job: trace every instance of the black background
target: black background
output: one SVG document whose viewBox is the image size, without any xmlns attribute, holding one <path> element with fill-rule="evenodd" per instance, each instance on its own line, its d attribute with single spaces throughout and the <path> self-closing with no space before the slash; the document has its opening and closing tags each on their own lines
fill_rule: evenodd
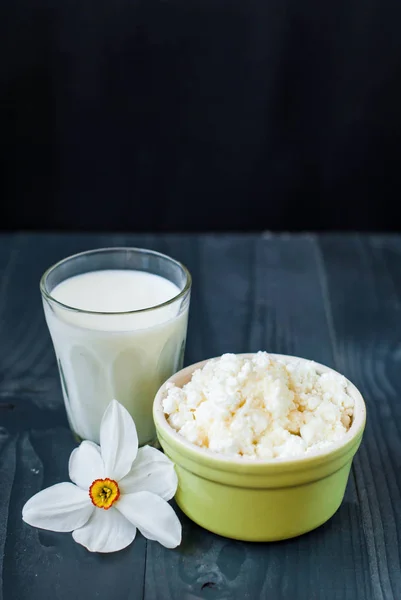
<svg viewBox="0 0 401 600">
<path fill-rule="evenodd" d="M 400 230 L 401 90 L 401 5 L 399 0 L 230 0 L 1 0 L 0 7 L 0 228 L 146 231 L 351 229 Z"/>
</svg>

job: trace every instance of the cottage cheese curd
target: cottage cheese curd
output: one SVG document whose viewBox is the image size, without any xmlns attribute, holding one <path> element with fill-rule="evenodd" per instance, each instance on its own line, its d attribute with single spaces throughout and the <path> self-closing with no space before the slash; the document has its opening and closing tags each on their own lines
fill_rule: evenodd
<svg viewBox="0 0 401 600">
<path fill-rule="evenodd" d="M 195 371 L 187 384 L 180 388 L 171 383 L 167 384 L 163 408 L 169 423 L 179 434 L 194 444 L 225 455 L 267 459 L 302 456 L 313 450 L 323 448 L 340 439 L 345 435 L 352 421 L 354 401 L 347 393 L 347 380 L 337 373 L 318 374 L 314 361 L 287 362 L 269 356 L 266 352 L 259 352 L 250 358 L 232 354 L 225 354 L 219 358 L 208 361 L 204 367 Z"/>
</svg>

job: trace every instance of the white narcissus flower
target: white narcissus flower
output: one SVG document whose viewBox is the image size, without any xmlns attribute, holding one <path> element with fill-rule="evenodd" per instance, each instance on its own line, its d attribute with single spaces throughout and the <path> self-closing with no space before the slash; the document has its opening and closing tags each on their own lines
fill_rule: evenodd
<svg viewBox="0 0 401 600">
<path fill-rule="evenodd" d="M 71 454 L 69 462 L 69 476 L 73 483 L 60 483 L 39 492 L 26 503 L 22 512 L 23 521 L 33 526 L 59 532 L 72 532 L 74 540 L 93 552 L 113 552 L 123 549 L 134 540 L 137 529 L 148 539 L 157 541 L 168 548 L 174 548 L 181 543 L 181 525 L 174 511 L 167 501 L 173 497 L 177 488 L 177 478 L 173 463 L 161 452 L 149 446 L 138 449 L 138 439 L 135 425 L 127 410 L 114 399 L 107 408 L 102 419 L 100 431 L 100 447 L 91 441 L 84 441 Z"/>
</svg>

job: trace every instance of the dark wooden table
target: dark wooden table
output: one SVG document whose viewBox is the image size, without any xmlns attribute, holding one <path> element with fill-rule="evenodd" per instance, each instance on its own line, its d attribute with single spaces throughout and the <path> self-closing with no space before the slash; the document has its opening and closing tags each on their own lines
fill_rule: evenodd
<svg viewBox="0 0 401 600">
<path fill-rule="evenodd" d="M 60 235 L 18 234 L 0 236 L 0 596 L 7 600 L 143 600 L 259 600 L 302 599 L 309 600 L 400 600 L 401 592 L 401 237 L 346 235 L 162 235 Z M 133 244 L 156 249 L 180 259 L 190 268 L 194 280 L 186 364 L 226 352 L 268 351 L 300 355 L 331 365 L 349 377 L 361 390 L 368 405 L 368 422 L 364 440 L 353 466 L 344 502 L 334 517 L 318 530 L 293 540 L 267 544 L 241 543 L 218 537 L 193 524 L 182 513 L 183 545 L 172 552 L 138 535 L 132 546 L 116 554 L 94 555 L 72 541 L 71 535 L 42 532 L 23 524 L 20 511 L 25 501 L 41 488 L 68 479 L 67 460 L 75 443 L 68 429 L 51 342 L 44 321 L 38 284 L 44 268 L 66 255 L 94 247 Z"/>
</svg>

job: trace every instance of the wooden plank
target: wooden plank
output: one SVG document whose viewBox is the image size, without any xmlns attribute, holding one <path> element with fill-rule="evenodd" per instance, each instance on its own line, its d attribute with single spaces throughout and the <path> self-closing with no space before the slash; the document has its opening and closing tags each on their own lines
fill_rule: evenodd
<svg viewBox="0 0 401 600">
<path fill-rule="evenodd" d="M 333 364 L 330 333 L 319 277 L 315 244 L 311 237 L 278 236 L 252 237 L 250 248 L 249 238 L 230 238 L 205 236 L 198 239 L 191 253 L 191 242 L 188 246 L 186 262 L 190 264 L 198 291 L 194 304 L 196 316 L 188 343 L 190 355 L 199 359 L 219 354 L 222 350 L 253 351 L 259 349 L 296 354 Z M 368 556 L 364 534 L 360 524 L 360 509 L 354 481 L 351 477 L 343 505 L 329 523 L 310 534 L 283 543 L 267 544 L 247 544 L 218 537 L 198 527 L 181 514 L 184 530 L 184 544 L 172 552 L 152 542 L 148 542 L 145 588 L 145 600 L 163 600 L 215 598 L 221 600 L 253 600 L 291 598 L 310 600 L 316 599 L 367 600 L 373 597 L 366 571 Z M 229 331 L 229 345 L 220 337 Z M 201 356 L 198 348 L 190 347 L 200 342 Z"/>
<path fill-rule="evenodd" d="M 354 464 L 362 523 L 366 538 L 369 562 L 369 572 L 375 599 L 397 599 L 401 597 L 400 539 L 401 533 L 401 480 L 400 476 L 401 456 L 401 341 L 401 238 L 378 236 L 368 237 L 350 236 L 342 237 L 330 235 L 319 239 L 322 261 L 322 279 L 326 289 L 326 296 L 331 308 L 336 360 L 339 369 L 357 385 L 365 397 L 368 411 L 368 421 L 363 443 Z"/>
<path fill-rule="evenodd" d="M 8 406 L 0 408 L 0 435 L 11 440 L 0 452 L 0 470 L 2 490 L 0 502 L 0 551 L 4 545 L 5 556 L 0 552 L 3 594 L 5 599 L 32 600 L 50 597 L 62 600 L 73 597 L 77 600 L 115 596 L 136 599 L 141 599 L 144 579 L 146 542 L 141 536 L 127 549 L 117 554 L 108 556 L 90 554 L 74 542 L 69 534 L 56 534 L 39 531 L 24 524 L 21 519 L 21 509 L 27 499 L 43 487 L 68 479 L 68 457 L 76 444 L 68 427 L 50 338 L 45 325 L 39 290 L 39 279 L 44 270 L 56 261 L 70 254 L 91 248 L 113 244 L 113 237 L 100 235 L 53 235 L 21 234 L 11 241 L 0 236 L 0 270 L 2 269 L 0 304 L 0 402 Z M 7 536 L 4 544 L 4 523 L 7 525 Z M 14 432 L 19 436 L 15 446 L 16 436 L 10 435 Z"/>
<path fill-rule="evenodd" d="M 0 427 L 0 479 L 2 492 L 0 495 L 0 600 L 4 599 L 3 598 L 4 579 L 3 581 L 4 571 L 3 558 L 5 554 L 5 545 L 7 533 L 11 495 L 11 492 L 14 480 L 16 464 L 16 453 L 15 449 L 16 443 L 16 436 L 12 436 L 2 427 Z"/>
</svg>

